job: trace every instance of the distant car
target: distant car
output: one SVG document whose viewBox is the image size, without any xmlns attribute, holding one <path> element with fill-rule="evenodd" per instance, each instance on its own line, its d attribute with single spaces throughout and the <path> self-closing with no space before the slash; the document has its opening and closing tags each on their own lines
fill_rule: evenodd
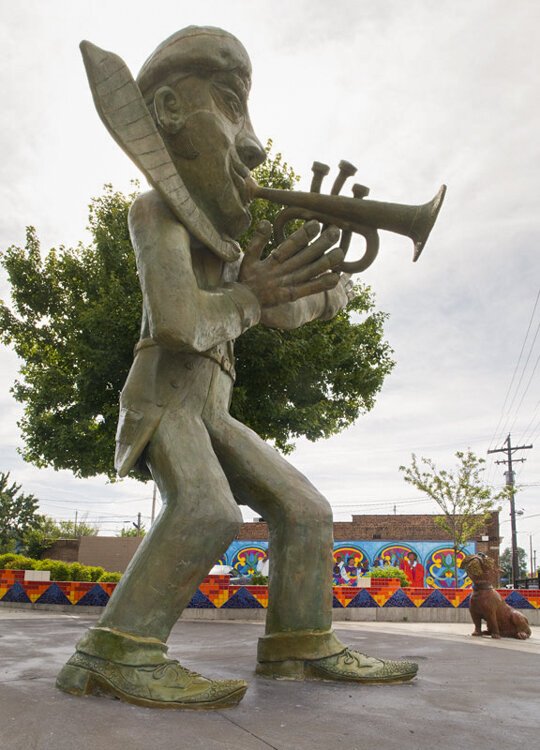
<svg viewBox="0 0 540 750">
<path fill-rule="evenodd" d="M 514 589 L 514 585 L 512 584 L 506 584 L 505 587 L 505 589 Z"/>
</svg>

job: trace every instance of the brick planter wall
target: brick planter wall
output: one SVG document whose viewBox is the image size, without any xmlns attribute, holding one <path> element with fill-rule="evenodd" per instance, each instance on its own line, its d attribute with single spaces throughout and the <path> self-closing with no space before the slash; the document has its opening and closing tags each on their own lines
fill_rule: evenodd
<svg viewBox="0 0 540 750">
<path fill-rule="evenodd" d="M 333 587 L 333 605 L 335 609 L 374 608 L 440 608 L 468 609 L 470 589 L 401 588 L 399 579 L 372 579 L 370 588 L 356 588 L 345 586 Z M 92 606 L 105 606 L 115 588 L 115 583 L 24 581 L 24 571 L 14 570 L 0 570 L 0 603 L 13 604 Z M 194 609 L 266 609 L 268 605 L 268 590 L 266 586 L 244 586 L 230 585 L 228 575 L 206 577 L 187 607 Z M 532 611 L 540 609 L 540 589 L 512 590 L 503 589 L 498 592 L 513 608 Z"/>
</svg>

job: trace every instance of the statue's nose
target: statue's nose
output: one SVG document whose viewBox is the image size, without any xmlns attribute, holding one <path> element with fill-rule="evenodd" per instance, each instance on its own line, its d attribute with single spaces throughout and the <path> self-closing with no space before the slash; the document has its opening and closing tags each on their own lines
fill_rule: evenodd
<svg viewBox="0 0 540 750">
<path fill-rule="evenodd" d="M 266 154 L 265 150 L 253 132 L 242 131 L 238 136 L 236 140 L 236 149 L 243 163 L 251 170 L 266 160 Z"/>
</svg>

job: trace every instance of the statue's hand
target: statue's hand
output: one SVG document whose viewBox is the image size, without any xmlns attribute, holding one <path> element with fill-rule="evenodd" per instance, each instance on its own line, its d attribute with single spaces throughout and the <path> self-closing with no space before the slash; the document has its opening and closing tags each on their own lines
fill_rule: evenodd
<svg viewBox="0 0 540 750">
<path fill-rule="evenodd" d="M 327 294 L 326 307 L 321 315 L 321 319 L 328 320 L 332 318 L 352 300 L 356 296 L 353 282 L 350 274 L 342 274 L 338 283 L 335 288 L 330 290 Z"/>
<path fill-rule="evenodd" d="M 257 227 L 252 240 L 246 251 L 240 270 L 239 281 L 247 286 L 257 298 L 262 308 L 272 307 L 299 299 L 317 293 L 334 289 L 340 280 L 340 274 L 332 271 L 343 261 L 344 255 L 340 247 L 329 250 L 339 237 L 339 230 L 331 226 L 323 232 L 319 238 L 312 242 L 319 232 L 320 228 L 318 222 L 310 221 L 291 235 L 265 258 L 261 260 L 261 254 L 271 235 L 271 224 L 267 221 L 261 221 Z"/>
</svg>

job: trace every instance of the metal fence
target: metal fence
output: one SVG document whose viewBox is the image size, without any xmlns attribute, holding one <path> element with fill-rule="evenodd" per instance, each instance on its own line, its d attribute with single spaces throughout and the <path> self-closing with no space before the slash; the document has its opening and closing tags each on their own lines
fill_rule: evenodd
<svg viewBox="0 0 540 750">
<path fill-rule="evenodd" d="M 540 576 L 533 578 L 517 579 L 515 584 L 515 588 L 520 589 L 540 589 Z"/>
</svg>

